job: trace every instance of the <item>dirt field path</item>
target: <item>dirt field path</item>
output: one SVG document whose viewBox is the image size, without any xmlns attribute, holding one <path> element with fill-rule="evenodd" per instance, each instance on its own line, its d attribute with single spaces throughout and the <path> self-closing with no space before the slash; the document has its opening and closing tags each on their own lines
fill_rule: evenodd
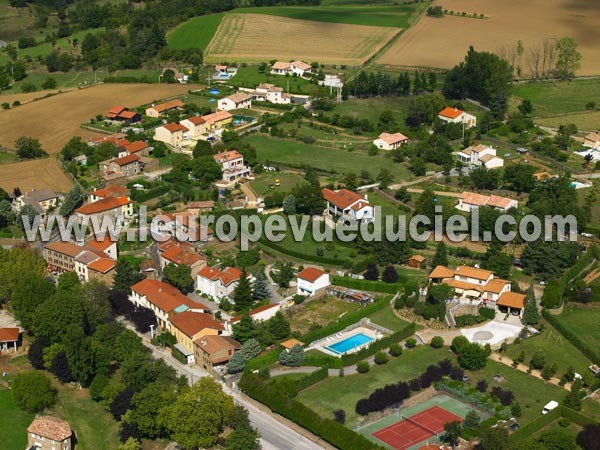
<svg viewBox="0 0 600 450">
<path fill-rule="evenodd" d="M 38 138 L 48 153 L 57 153 L 69 138 L 76 135 L 85 137 L 92 136 L 92 132 L 81 129 L 80 124 L 84 123 L 97 114 L 103 114 L 111 107 L 118 104 L 130 107 L 141 105 L 172 96 L 186 93 L 189 87 L 184 85 L 152 84 L 104 84 L 93 87 L 65 92 L 45 99 L 34 101 L 12 109 L 0 111 L 0 144 L 12 148 L 16 139 L 22 135 Z"/>
<path fill-rule="evenodd" d="M 529 375 L 530 375 L 541 380 L 560 387 L 569 391 L 571 387 L 570 381 L 563 386 L 560 386 L 560 380 L 554 377 L 549 380 L 545 380 L 541 375 L 541 372 L 537 370 L 533 370 Z M 512 361 L 511 359 L 496 352 L 493 352 L 489 357 L 490 359 L 508 366 L 512 368 Z M 516 370 L 526 373 L 528 373 L 528 366 L 522 363 L 517 366 Z"/>
</svg>

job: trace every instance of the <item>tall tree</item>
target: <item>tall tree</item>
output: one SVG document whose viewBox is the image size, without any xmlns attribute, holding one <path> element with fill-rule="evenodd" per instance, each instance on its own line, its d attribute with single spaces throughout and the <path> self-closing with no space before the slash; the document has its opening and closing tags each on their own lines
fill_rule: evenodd
<svg viewBox="0 0 600 450">
<path fill-rule="evenodd" d="M 257 331 L 254 322 L 251 317 L 247 314 L 243 314 L 240 320 L 237 324 L 233 325 L 233 332 L 234 338 L 243 344 L 250 339 L 257 338 Z"/>
<path fill-rule="evenodd" d="M 437 267 L 438 265 L 447 266 L 448 264 L 448 256 L 446 244 L 443 242 L 439 242 L 436 247 L 436 251 L 434 256 L 432 260 L 432 267 Z"/>
<path fill-rule="evenodd" d="M 269 289 L 267 279 L 263 269 L 259 269 L 255 275 L 255 279 L 253 289 L 253 299 L 258 300 L 262 300 L 271 297 L 271 293 Z"/>
<path fill-rule="evenodd" d="M 582 55 L 578 50 L 578 44 L 574 37 L 561 37 L 556 42 L 556 48 L 558 52 L 558 55 L 556 63 L 556 72 L 558 77 L 566 80 L 574 77 L 576 72 L 581 66 Z"/>
<path fill-rule="evenodd" d="M 253 294 L 251 285 L 246 271 L 244 270 L 239 280 L 237 285 L 234 290 L 233 297 L 235 304 L 235 308 L 239 311 L 245 310 L 250 308 L 253 303 Z"/>
<path fill-rule="evenodd" d="M 214 446 L 217 442 L 218 436 L 223 430 L 234 409 L 233 399 L 224 393 L 220 385 L 210 377 L 202 377 L 192 387 L 180 395 L 175 402 L 161 410 L 159 421 L 167 430 L 171 438 L 184 448 L 205 448 Z"/>
<path fill-rule="evenodd" d="M 63 202 L 60 207 L 59 212 L 62 216 L 68 216 L 77 208 L 83 203 L 84 199 L 84 194 L 82 190 L 79 185 L 74 186 L 66 196 Z"/>
<path fill-rule="evenodd" d="M 163 274 L 168 282 L 184 294 L 186 294 L 193 291 L 194 285 L 194 281 L 191 275 L 191 267 L 184 264 L 177 265 L 170 263 L 163 269 Z"/>
<path fill-rule="evenodd" d="M 115 268 L 115 276 L 113 282 L 113 289 L 116 291 L 123 292 L 129 294 L 132 286 L 138 282 L 144 279 L 144 275 L 134 269 L 132 265 L 124 258 L 120 258 Z"/>
<path fill-rule="evenodd" d="M 371 262 L 367 264 L 367 268 L 363 276 L 366 280 L 373 281 L 377 281 L 379 278 L 379 270 L 377 264 Z"/>
<path fill-rule="evenodd" d="M 40 412 L 47 408 L 52 406 L 56 402 L 57 392 L 52 386 L 50 379 L 42 372 L 37 371 L 25 372 L 16 375 L 11 385 L 11 393 L 17 404 L 20 408 L 31 413 Z"/>
<path fill-rule="evenodd" d="M 534 325 L 539 323 L 540 317 L 539 312 L 533 290 L 533 287 L 530 287 L 527 294 L 527 298 L 523 314 L 522 322 L 526 325 Z"/>
</svg>

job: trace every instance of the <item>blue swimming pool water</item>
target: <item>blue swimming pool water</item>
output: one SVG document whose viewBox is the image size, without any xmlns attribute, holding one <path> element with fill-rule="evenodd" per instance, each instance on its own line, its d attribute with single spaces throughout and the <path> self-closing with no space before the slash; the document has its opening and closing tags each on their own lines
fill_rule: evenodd
<svg viewBox="0 0 600 450">
<path fill-rule="evenodd" d="M 336 353 L 341 354 L 345 353 L 353 349 L 369 342 L 373 341 L 373 339 L 366 335 L 361 333 L 357 333 L 359 334 L 354 335 L 332 345 L 327 347 L 330 350 Z"/>
</svg>

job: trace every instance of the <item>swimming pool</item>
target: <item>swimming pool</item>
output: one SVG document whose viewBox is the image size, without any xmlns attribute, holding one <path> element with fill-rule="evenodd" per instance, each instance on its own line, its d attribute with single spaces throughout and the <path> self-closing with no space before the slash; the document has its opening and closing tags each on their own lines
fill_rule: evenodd
<svg viewBox="0 0 600 450">
<path fill-rule="evenodd" d="M 338 354 L 342 354 L 361 346 L 372 341 L 372 338 L 362 333 L 357 334 L 349 337 L 332 345 L 326 348 Z"/>
</svg>

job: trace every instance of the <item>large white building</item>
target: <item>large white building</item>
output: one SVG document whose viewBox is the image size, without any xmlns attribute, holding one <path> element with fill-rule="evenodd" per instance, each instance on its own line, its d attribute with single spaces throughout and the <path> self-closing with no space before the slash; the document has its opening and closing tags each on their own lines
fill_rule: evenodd
<svg viewBox="0 0 600 450">
<path fill-rule="evenodd" d="M 503 167 L 504 163 L 503 159 L 497 156 L 497 152 L 495 148 L 480 144 L 475 146 L 470 146 L 464 149 L 454 153 L 459 161 L 467 164 L 474 165 L 484 166 L 489 169 L 491 169 Z"/>
<path fill-rule="evenodd" d="M 459 109 L 451 107 L 445 107 L 438 115 L 439 119 L 445 122 L 450 123 L 464 123 L 466 128 L 471 128 L 476 126 L 477 117 L 473 115 Z"/>
<path fill-rule="evenodd" d="M 297 275 L 297 294 L 312 296 L 322 294 L 326 288 L 330 285 L 330 281 L 329 274 L 315 267 L 307 267 Z"/>
<path fill-rule="evenodd" d="M 227 267 L 222 270 L 205 266 L 198 274 L 196 278 L 196 289 L 202 294 L 204 294 L 216 300 L 227 299 L 232 295 L 241 277 L 242 273 L 239 269 L 231 267 Z"/>
<path fill-rule="evenodd" d="M 358 220 L 370 221 L 374 219 L 375 213 L 373 205 L 369 203 L 367 196 L 363 197 L 356 193 L 346 189 L 341 189 L 335 191 L 325 188 L 321 190 L 324 198 L 327 202 L 326 214 L 330 214 L 338 216 L 350 216 Z"/>
<path fill-rule="evenodd" d="M 218 100 L 218 110 L 230 111 L 236 109 L 250 109 L 252 105 L 252 100 L 251 96 L 243 92 L 239 92 L 223 98 Z"/>
</svg>

